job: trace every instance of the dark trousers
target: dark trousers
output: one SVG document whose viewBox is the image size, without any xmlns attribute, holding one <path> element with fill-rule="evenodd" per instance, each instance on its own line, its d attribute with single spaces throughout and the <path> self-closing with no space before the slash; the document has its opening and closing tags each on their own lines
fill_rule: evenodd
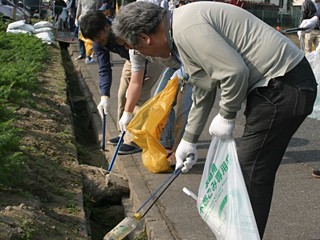
<svg viewBox="0 0 320 240">
<path fill-rule="evenodd" d="M 266 87 L 260 87 L 255 89 L 248 95 L 245 112 L 246 122 L 243 135 L 238 145 L 238 155 L 244 178 L 255 216 L 261 239 L 265 230 L 271 204 L 276 173 L 291 138 L 307 116 L 312 112 L 317 90 L 317 84 L 311 68 L 307 60 L 303 59 L 295 68 L 282 77 L 272 79 Z"/>
</svg>

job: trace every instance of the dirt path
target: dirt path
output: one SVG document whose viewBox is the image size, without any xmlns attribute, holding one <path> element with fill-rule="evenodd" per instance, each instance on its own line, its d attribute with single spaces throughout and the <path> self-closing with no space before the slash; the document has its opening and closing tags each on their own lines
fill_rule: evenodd
<svg viewBox="0 0 320 240">
<path fill-rule="evenodd" d="M 71 118 L 71 112 L 67 104 L 65 75 L 61 60 L 60 49 L 56 46 L 50 48 L 52 59 L 47 65 L 46 70 L 39 75 L 41 92 L 34 92 L 34 105 L 31 109 L 26 107 L 17 110 L 17 119 L 14 124 L 22 130 L 23 139 L 21 143 L 23 154 L 27 156 L 29 160 L 25 161 L 19 184 L 14 189 L 0 188 L 0 240 L 31 239 L 35 240 L 66 239 L 90 239 L 87 235 L 87 228 L 83 209 L 82 188 L 82 179 L 78 166 L 76 145 Z"/>
</svg>

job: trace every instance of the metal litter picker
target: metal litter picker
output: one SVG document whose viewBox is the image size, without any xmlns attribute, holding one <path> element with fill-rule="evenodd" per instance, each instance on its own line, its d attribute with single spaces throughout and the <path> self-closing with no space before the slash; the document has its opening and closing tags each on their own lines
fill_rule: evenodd
<svg viewBox="0 0 320 240">
<path fill-rule="evenodd" d="M 299 28 L 293 28 L 282 30 L 279 31 L 283 34 L 288 34 L 297 33 L 299 31 L 304 31 L 309 30 L 305 28 L 301 28 L 297 27 Z"/>
<path fill-rule="evenodd" d="M 107 114 L 103 113 L 102 126 L 102 135 L 101 146 L 101 150 L 104 151 L 105 151 L 105 143 L 106 127 L 106 115 Z"/>
<path fill-rule="evenodd" d="M 110 173 L 112 169 L 118 153 L 119 149 L 124 137 L 126 131 L 123 131 L 118 141 L 115 152 L 114 153 L 113 157 L 109 165 L 108 169 L 108 173 Z"/>
<path fill-rule="evenodd" d="M 179 168 L 174 171 L 159 187 L 141 206 L 136 212 L 133 217 L 127 217 L 123 219 L 120 223 L 104 236 L 103 240 L 119 240 L 123 239 L 135 229 L 138 223 L 148 212 L 161 196 L 165 191 L 171 184 L 179 175 L 181 172 L 181 168 Z M 153 197 L 161 190 L 162 188 L 162 190 L 145 212 L 141 215 L 139 212 L 149 201 L 153 199 Z"/>
</svg>

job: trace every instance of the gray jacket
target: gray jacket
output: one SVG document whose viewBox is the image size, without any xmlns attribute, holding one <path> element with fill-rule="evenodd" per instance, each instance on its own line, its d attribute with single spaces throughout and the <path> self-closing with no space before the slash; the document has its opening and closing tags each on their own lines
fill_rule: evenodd
<svg viewBox="0 0 320 240">
<path fill-rule="evenodd" d="M 186 72 L 190 76 L 189 81 L 193 88 L 193 104 L 189 114 L 186 130 L 183 138 L 190 142 L 197 142 L 206 122 L 215 100 L 217 86 L 221 87 L 220 114 L 227 119 L 234 119 L 237 113 L 250 90 L 254 88 L 267 85 L 269 80 L 283 75 L 294 68 L 304 58 L 304 53 L 289 39 L 247 11 L 229 4 L 214 2 L 196 2 L 173 10 L 172 23 L 172 35 Z"/>
</svg>

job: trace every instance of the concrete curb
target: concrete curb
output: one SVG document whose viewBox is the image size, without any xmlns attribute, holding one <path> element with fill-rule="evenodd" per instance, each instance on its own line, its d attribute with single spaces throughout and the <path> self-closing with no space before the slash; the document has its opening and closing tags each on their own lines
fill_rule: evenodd
<svg viewBox="0 0 320 240">
<path fill-rule="evenodd" d="M 113 171 L 117 172 L 123 176 L 128 180 L 130 191 L 130 197 L 129 201 L 124 199 L 125 208 L 127 212 L 134 212 L 149 198 L 152 193 L 143 177 L 141 166 L 137 162 L 141 161 L 140 154 L 135 154 L 133 155 L 118 155 L 114 167 Z M 100 100 L 100 94 L 97 85 L 98 79 L 93 79 L 87 67 L 87 65 L 77 60 L 74 60 L 78 55 L 77 45 L 71 44 L 68 49 L 75 68 L 77 70 L 79 77 L 79 83 L 86 98 L 88 113 L 90 117 L 97 141 L 101 141 L 102 122 L 99 114 L 96 108 Z M 143 224 L 149 240 L 159 240 L 164 239 L 169 240 L 178 238 L 173 237 L 172 230 L 167 224 L 162 215 L 159 208 L 156 203 L 143 219 Z M 119 133 L 116 126 L 116 117 L 112 114 L 108 114 L 107 117 L 106 139 Z M 110 145 L 106 145 L 106 150 L 105 154 L 106 158 L 110 163 L 110 161 L 116 148 Z M 133 238 L 133 233 L 128 237 Z"/>
</svg>

